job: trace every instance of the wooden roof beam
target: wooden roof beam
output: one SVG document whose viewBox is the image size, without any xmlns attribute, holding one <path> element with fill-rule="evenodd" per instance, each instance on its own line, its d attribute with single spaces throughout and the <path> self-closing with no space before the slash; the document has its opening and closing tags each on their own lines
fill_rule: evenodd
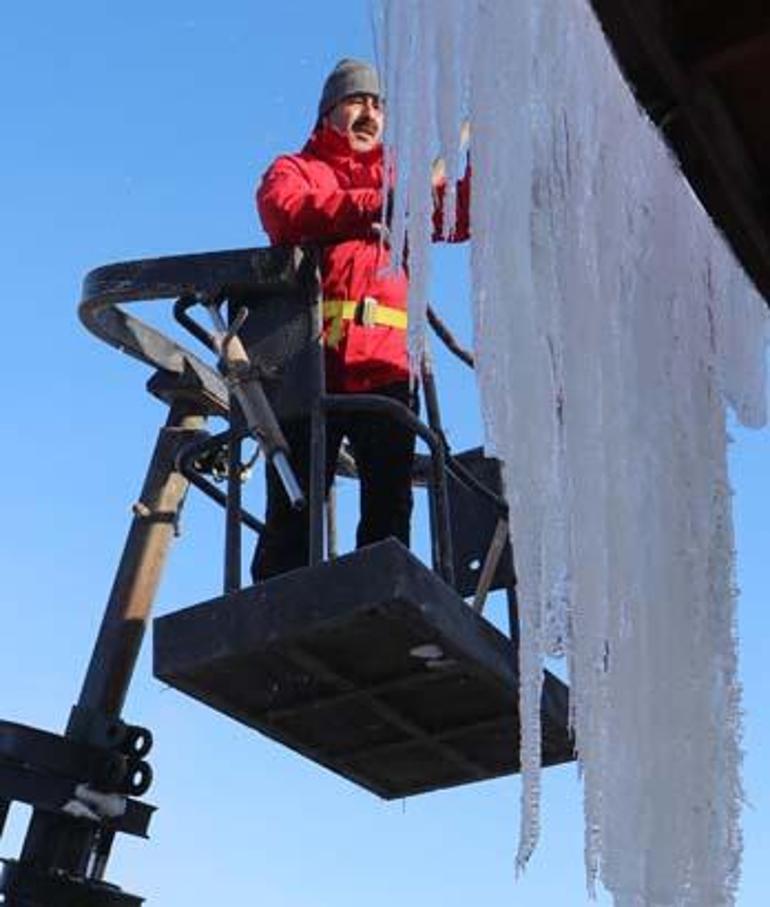
<svg viewBox="0 0 770 907">
<path fill-rule="evenodd" d="M 690 65 L 702 72 L 709 73 L 715 73 L 733 66 L 748 58 L 752 58 L 761 54 L 770 55 L 770 26 L 767 31 L 737 40 L 723 42 L 720 46 L 703 47 L 690 52 L 687 58 Z"/>
<path fill-rule="evenodd" d="M 738 256 L 770 305 L 770 230 L 764 196 L 757 197 L 762 183 L 721 99 L 706 74 L 683 60 L 672 39 L 675 32 L 661 20 L 656 0 L 591 0 L 618 60 L 638 99 L 659 127 L 678 157 L 689 181 L 719 227 L 727 233 Z M 703 9 L 701 1 L 689 4 L 692 14 L 696 15 L 695 5 Z M 733 0 L 742 10 L 748 6 L 747 0 Z M 700 33 L 704 38 L 710 31 L 701 24 Z"/>
<path fill-rule="evenodd" d="M 770 4 L 765 0 L 732 0 L 727 10 L 723 4 L 715 4 L 710 0 L 679 0 L 670 7 L 670 34 L 673 52 L 688 66 L 710 71 L 721 69 L 748 56 L 767 51 L 770 46 Z"/>
</svg>

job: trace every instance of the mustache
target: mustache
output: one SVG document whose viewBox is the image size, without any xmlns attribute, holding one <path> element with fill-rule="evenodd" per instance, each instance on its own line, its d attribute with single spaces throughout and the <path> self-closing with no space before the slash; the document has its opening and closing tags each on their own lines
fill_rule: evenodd
<svg viewBox="0 0 770 907">
<path fill-rule="evenodd" d="M 355 120 L 352 126 L 352 130 L 363 130 L 371 133 L 372 134 L 376 134 L 378 127 L 376 120 L 365 114 L 364 114 Z"/>
</svg>

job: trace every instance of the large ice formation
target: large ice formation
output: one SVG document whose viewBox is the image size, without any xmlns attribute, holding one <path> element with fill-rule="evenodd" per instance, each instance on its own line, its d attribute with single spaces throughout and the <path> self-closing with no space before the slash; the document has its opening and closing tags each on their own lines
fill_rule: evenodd
<svg viewBox="0 0 770 907">
<path fill-rule="evenodd" d="M 599 879 L 621 906 L 733 904 L 740 859 L 740 693 L 736 673 L 735 599 L 730 494 L 726 463 L 726 404 L 745 425 L 759 426 L 765 419 L 766 310 L 693 194 L 654 128 L 634 104 L 586 0 L 375 0 L 375 15 L 389 101 L 389 129 L 400 172 L 391 242 L 399 249 L 408 230 L 412 276 L 411 339 L 413 352 L 420 348 L 429 265 L 430 163 L 437 153 L 445 158 L 450 182 L 465 166 L 456 142 L 462 120 L 472 121 L 472 287 L 478 372 L 489 448 L 503 459 L 516 548 L 521 622 L 523 801 L 518 863 L 523 866 L 538 839 L 539 705 L 543 660 L 548 653 L 566 653 L 572 694 L 571 710 L 585 792 L 585 858 L 590 888 Z"/>
</svg>

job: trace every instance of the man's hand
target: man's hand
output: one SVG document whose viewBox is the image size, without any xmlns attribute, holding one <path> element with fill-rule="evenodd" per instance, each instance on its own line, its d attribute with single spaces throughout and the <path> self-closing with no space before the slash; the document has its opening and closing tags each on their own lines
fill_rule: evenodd
<svg viewBox="0 0 770 907">
<path fill-rule="evenodd" d="M 437 157 L 433 162 L 431 170 L 431 183 L 433 188 L 437 189 L 444 185 L 446 178 L 446 165 L 443 157 Z M 461 152 L 466 148 L 470 140 L 471 129 L 469 120 L 466 120 L 461 124 L 459 148 Z"/>
<path fill-rule="evenodd" d="M 388 225 L 378 222 L 374 222 L 371 226 L 372 234 L 385 246 L 390 248 L 390 230 Z"/>
<path fill-rule="evenodd" d="M 431 183 L 433 188 L 437 189 L 445 184 L 446 178 L 446 167 L 444 159 L 441 157 L 436 157 L 432 163 L 431 172 Z"/>
</svg>

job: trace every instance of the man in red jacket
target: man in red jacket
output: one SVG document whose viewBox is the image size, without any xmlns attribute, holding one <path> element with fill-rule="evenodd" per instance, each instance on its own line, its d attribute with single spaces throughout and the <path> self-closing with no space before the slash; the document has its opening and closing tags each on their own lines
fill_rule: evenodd
<svg viewBox="0 0 770 907">
<path fill-rule="evenodd" d="M 332 393 L 373 393 L 394 399 L 416 409 L 416 398 L 410 387 L 406 341 L 408 276 L 404 270 L 389 272 L 390 254 L 381 237 L 388 218 L 383 213 L 384 170 L 382 141 L 384 113 L 377 73 L 368 63 L 347 59 L 340 61 L 325 81 L 313 134 L 301 153 L 279 157 L 264 175 L 257 193 L 258 212 L 273 245 L 317 244 L 321 247 L 326 359 L 326 390 Z M 363 413 L 331 416 L 327 422 L 327 490 L 331 483 L 342 437 L 349 439 L 360 479 L 361 516 L 357 532 L 357 547 L 393 536 L 409 546 L 412 503 L 411 476 L 415 442 L 414 433 L 387 417 Z M 276 475 L 268 467 L 266 528 L 261 536 L 252 567 L 255 581 L 308 564 L 308 511 L 292 511 Z M 283 426 L 292 454 L 291 458 L 301 484 L 307 491 L 309 471 L 309 418 Z M 459 191 L 457 240 L 467 237 L 467 179 Z"/>
</svg>

